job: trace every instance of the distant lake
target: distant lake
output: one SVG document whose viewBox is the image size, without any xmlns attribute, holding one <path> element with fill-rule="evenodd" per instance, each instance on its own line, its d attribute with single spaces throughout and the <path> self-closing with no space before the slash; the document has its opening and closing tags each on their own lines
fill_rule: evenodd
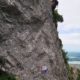
<svg viewBox="0 0 80 80">
<path fill-rule="evenodd" d="M 80 52 L 68 52 L 67 57 L 68 55 L 69 60 L 68 63 L 71 64 L 80 64 Z"/>
</svg>

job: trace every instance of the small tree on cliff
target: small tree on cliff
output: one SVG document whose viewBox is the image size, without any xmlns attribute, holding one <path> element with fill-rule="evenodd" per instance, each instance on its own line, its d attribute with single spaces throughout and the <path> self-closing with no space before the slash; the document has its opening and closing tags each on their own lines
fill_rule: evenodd
<svg viewBox="0 0 80 80">
<path fill-rule="evenodd" d="M 55 10 L 52 12 L 53 16 L 53 20 L 55 23 L 59 22 L 63 22 L 63 18 L 62 15 L 59 14 L 57 10 Z"/>
</svg>

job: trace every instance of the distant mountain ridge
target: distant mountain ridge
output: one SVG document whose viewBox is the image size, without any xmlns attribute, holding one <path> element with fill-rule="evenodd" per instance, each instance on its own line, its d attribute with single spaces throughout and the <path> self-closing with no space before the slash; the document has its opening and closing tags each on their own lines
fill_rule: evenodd
<svg viewBox="0 0 80 80">
<path fill-rule="evenodd" d="M 68 52 L 67 57 L 68 55 L 69 61 L 80 61 L 80 52 Z"/>
</svg>

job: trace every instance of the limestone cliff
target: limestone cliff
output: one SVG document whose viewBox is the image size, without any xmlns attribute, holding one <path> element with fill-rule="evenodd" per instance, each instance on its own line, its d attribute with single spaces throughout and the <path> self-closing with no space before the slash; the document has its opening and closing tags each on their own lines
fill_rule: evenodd
<svg viewBox="0 0 80 80">
<path fill-rule="evenodd" d="M 60 42 L 58 37 L 58 33 L 54 23 L 53 23 L 51 11 L 51 4 L 50 0 L 0 0 L 0 55 L 5 57 L 8 61 L 8 63 L 6 63 L 7 70 L 12 73 L 16 74 L 21 80 L 68 80 L 67 75 L 66 67 L 62 56 Z M 47 71 L 44 73 L 42 71 L 42 67 L 45 66 L 47 67 Z"/>
</svg>

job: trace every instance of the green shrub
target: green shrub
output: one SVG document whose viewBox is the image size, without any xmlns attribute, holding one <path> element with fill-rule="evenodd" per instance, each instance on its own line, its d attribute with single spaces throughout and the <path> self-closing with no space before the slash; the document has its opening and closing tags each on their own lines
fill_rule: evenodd
<svg viewBox="0 0 80 80">
<path fill-rule="evenodd" d="M 73 68 L 69 66 L 68 61 L 69 57 L 68 59 L 67 52 L 65 52 L 62 48 L 62 54 L 64 61 L 65 62 L 68 74 L 68 78 L 69 80 L 73 80 Z"/>
<path fill-rule="evenodd" d="M 62 55 L 65 63 L 68 64 L 68 59 L 69 59 L 67 55 L 67 51 L 66 53 L 63 49 L 62 51 Z"/>
<path fill-rule="evenodd" d="M 68 72 L 68 76 L 69 80 L 74 80 L 73 76 L 74 72 L 73 74 L 73 68 L 68 65 L 67 66 Z"/>
<path fill-rule="evenodd" d="M 7 73 L 9 72 L 5 72 L 1 70 L 0 71 L 0 80 L 16 80 L 15 76 L 11 74 Z"/>
<path fill-rule="evenodd" d="M 80 80 L 80 70 L 78 70 L 78 73 L 77 80 Z"/>
<path fill-rule="evenodd" d="M 6 65 L 7 61 L 3 56 L 0 56 L 0 80 L 16 80 L 15 76 L 14 75 L 2 70 L 2 67 L 5 68 L 5 63 Z"/>
<path fill-rule="evenodd" d="M 56 22 L 63 22 L 63 18 L 62 15 L 59 14 L 57 10 L 54 10 L 52 13 L 53 17 L 53 21 Z"/>
</svg>

